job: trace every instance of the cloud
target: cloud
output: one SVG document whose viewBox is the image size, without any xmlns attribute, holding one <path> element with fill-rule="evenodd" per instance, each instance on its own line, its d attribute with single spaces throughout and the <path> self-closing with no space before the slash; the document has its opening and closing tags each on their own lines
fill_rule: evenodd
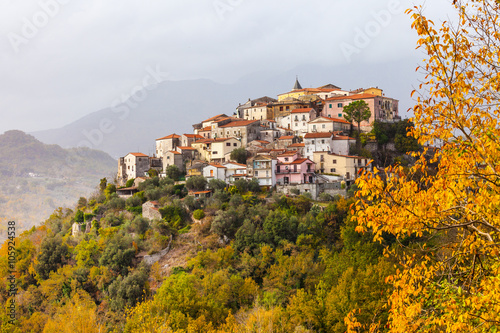
<svg viewBox="0 0 500 333">
<path fill-rule="evenodd" d="M 377 1 L 362 0 L 354 2 L 313 0 L 307 2 L 296 0 L 287 1 L 237 0 L 138 1 L 134 0 L 114 1 L 39 0 L 35 2 L 15 2 L 4 0 L 2 4 L 5 9 L 0 14 L 1 51 L 0 107 L 4 119 L 0 128 L 0 132 L 13 128 L 29 131 L 58 127 L 89 113 L 109 106 L 112 101 L 138 83 L 148 66 L 159 66 L 175 80 L 205 77 L 224 82 L 229 82 L 256 71 L 284 71 L 305 63 L 316 63 L 326 66 L 345 63 L 346 59 L 340 47 L 340 43 L 353 43 L 357 29 L 363 29 L 374 19 L 372 14 L 385 9 L 391 0 Z M 410 29 L 410 19 L 404 14 L 392 16 L 390 24 L 382 29 L 361 52 L 353 55 L 351 61 L 363 63 L 385 62 L 414 56 L 415 35 Z M 15 50 L 9 37 L 15 34 L 21 36 L 31 22 L 38 30 Z M 437 2 L 427 5 L 431 14 L 442 13 L 446 5 Z M 51 4 L 55 15 L 50 15 L 46 10 Z M 43 25 L 43 12 L 50 19 Z"/>
</svg>

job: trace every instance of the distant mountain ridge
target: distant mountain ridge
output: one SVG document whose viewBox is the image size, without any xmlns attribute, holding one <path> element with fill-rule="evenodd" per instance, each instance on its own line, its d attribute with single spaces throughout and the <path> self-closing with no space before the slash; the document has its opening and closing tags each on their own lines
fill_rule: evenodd
<svg viewBox="0 0 500 333">
<path fill-rule="evenodd" d="M 155 153 L 155 139 L 174 133 L 180 134 L 193 132 L 192 125 L 212 116 L 223 113 L 232 115 L 239 103 L 243 103 L 248 100 L 265 96 L 275 97 L 279 94 L 291 90 L 297 73 L 303 88 L 316 87 L 330 83 L 337 85 L 345 89 L 354 89 L 362 87 L 380 86 L 388 96 L 400 100 L 400 114 L 405 112 L 411 104 L 409 93 L 417 76 L 415 72 L 416 62 L 411 59 L 375 65 L 369 64 L 362 67 L 349 65 L 330 68 L 314 65 L 304 66 L 282 73 L 257 73 L 251 74 L 232 84 L 220 84 L 206 79 L 162 82 L 153 88 L 145 90 L 145 98 L 138 102 L 130 100 L 114 108 L 110 107 L 91 113 L 72 123 L 60 128 L 31 133 L 43 142 L 51 144 L 55 143 L 67 148 L 71 147 L 84 146 L 104 151 L 116 158 L 133 151 L 139 151 L 151 155 Z M 382 86 L 382 81 L 391 83 Z"/>
<path fill-rule="evenodd" d="M 48 218 L 55 208 L 62 206 L 73 207 L 80 196 L 88 195 L 95 189 L 102 177 L 114 178 L 117 162 L 105 152 L 81 148 L 64 149 L 57 145 L 50 145 L 44 144 L 31 135 L 17 130 L 12 130 L 0 135 L 0 199 L 0 240 L 5 230 L 5 221 L 16 220 L 19 230 L 30 228 Z"/>
</svg>

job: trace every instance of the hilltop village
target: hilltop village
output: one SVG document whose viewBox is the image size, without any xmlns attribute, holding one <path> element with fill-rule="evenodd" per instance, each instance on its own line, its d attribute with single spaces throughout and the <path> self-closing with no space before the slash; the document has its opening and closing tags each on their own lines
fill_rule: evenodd
<svg viewBox="0 0 500 333">
<path fill-rule="evenodd" d="M 173 133 L 156 139 L 156 154 L 151 156 L 138 152 L 132 152 L 119 159 L 117 176 L 118 194 L 124 198 L 136 192 L 138 183 L 145 180 L 152 170 L 161 177 L 166 175 L 168 168 L 174 165 L 187 177 L 202 176 L 208 180 L 218 179 L 230 185 L 239 179 L 256 180 L 261 187 L 272 188 L 284 193 L 309 193 L 316 199 L 320 193 L 341 194 L 356 178 L 360 169 L 370 168 L 368 157 L 350 155 L 350 149 L 357 141 L 351 136 L 352 124 L 345 119 L 344 107 L 353 102 L 363 100 L 368 106 L 371 113 L 369 120 L 360 122 L 360 131 L 369 133 L 374 122 L 399 122 L 398 100 L 385 96 L 380 88 L 358 89 L 354 91 L 345 91 L 331 83 L 317 88 L 302 88 L 297 78 L 293 90 L 278 95 L 276 99 L 267 96 L 247 101 L 237 106 L 233 115 L 219 114 L 193 125 L 193 133 L 179 134 Z M 195 195 L 210 195 L 210 191 L 201 191 Z M 124 187 L 131 178 L 135 180 L 132 186 Z"/>
</svg>

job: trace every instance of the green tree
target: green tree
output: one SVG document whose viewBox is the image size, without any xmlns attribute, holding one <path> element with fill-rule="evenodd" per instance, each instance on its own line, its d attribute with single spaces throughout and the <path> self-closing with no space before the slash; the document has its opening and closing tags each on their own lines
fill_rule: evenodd
<svg viewBox="0 0 500 333">
<path fill-rule="evenodd" d="M 152 168 L 147 171 L 148 176 L 152 178 L 154 177 L 158 177 L 158 171 L 156 169 L 152 169 Z"/>
<path fill-rule="evenodd" d="M 235 161 L 238 163 L 242 164 L 246 164 L 247 156 L 248 156 L 247 152 L 245 148 L 241 147 L 242 148 L 238 148 L 232 151 L 230 155 L 231 160 Z"/>
<path fill-rule="evenodd" d="M 202 176 L 191 176 L 186 182 L 186 188 L 189 190 L 196 190 L 200 191 L 205 190 L 205 189 L 207 185 L 207 180 Z"/>
<path fill-rule="evenodd" d="M 81 223 L 84 222 L 84 214 L 81 210 L 77 210 L 75 214 L 75 222 Z"/>
<path fill-rule="evenodd" d="M 64 244 L 62 239 L 58 234 L 54 237 L 46 238 L 42 241 L 40 252 L 37 258 L 35 268 L 40 278 L 45 279 L 49 278 L 49 273 L 56 270 L 65 264 L 68 258 L 69 254 L 68 246 Z"/>
<path fill-rule="evenodd" d="M 214 179 L 216 178 L 212 179 L 208 182 L 208 187 L 213 190 L 223 190 L 227 185 L 225 182 L 219 179 Z"/>
<path fill-rule="evenodd" d="M 87 206 L 87 199 L 84 197 L 80 197 L 78 201 L 77 206 L 78 209 L 83 208 Z"/>
<path fill-rule="evenodd" d="M 171 179 L 176 180 L 180 179 L 179 178 L 182 174 L 181 170 L 175 165 L 171 165 L 167 167 L 166 172 L 167 176 Z"/>
<path fill-rule="evenodd" d="M 107 185 L 107 180 L 106 178 L 102 178 L 101 180 L 100 178 L 100 184 L 99 186 L 101 191 L 104 191 L 106 189 Z"/>
<path fill-rule="evenodd" d="M 351 103 L 343 108 L 344 118 L 351 123 L 356 122 L 358 125 L 358 140 L 359 142 L 360 126 L 361 121 L 368 121 L 371 116 L 371 112 L 367 103 L 363 100 L 359 100 Z"/>
<path fill-rule="evenodd" d="M 135 179 L 133 178 L 132 178 L 128 180 L 127 181 L 125 185 L 125 187 L 132 187 L 134 184 Z"/>
</svg>

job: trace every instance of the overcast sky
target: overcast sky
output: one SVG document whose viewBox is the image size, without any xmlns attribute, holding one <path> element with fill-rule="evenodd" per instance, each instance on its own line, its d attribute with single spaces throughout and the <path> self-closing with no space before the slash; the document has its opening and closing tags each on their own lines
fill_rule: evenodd
<svg viewBox="0 0 500 333">
<path fill-rule="evenodd" d="M 285 71 L 303 64 L 317 64 L 325 66 L 336 66 L 340 64 L 375 63 L 420 57 L 415 49 L 416 33 L 410 29 L 411 20 L 403 10 L 423 1 L 376 0 L 339 1 L 311 0 L 266 1 L 262 0 L 141 0 L 84 0 L 0 0 L 0 108 L 2 117 L 0 132 L 11 129 L 33 131 L 63 126 L 87 114 L 110 106 L 112 102 L 139 84 L 153 70 L 164 80 L 207 78 L 218 82 L 231 83 L 247 74 L 264 70 Z M 448 0 L 433 0 L 425 3 L 427 15 L 437 21 L 446 19 L 450 9 Z"/>
</svg>

